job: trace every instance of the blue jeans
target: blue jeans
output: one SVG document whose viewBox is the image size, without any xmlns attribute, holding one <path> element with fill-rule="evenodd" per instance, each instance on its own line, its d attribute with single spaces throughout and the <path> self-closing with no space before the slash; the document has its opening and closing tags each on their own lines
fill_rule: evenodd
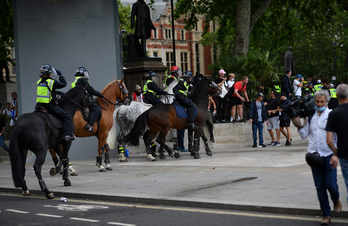
<svg viewBox="0 0 348 226">
<path fill-rule="evenodd" d="M 341 168 L 343 177 L 344 177 L 345 182 L 347 190 L 348 192 L 348 160 L 341 158 L 339 158 Z M 347 203 L 348 201 L 348 195 L 347 197 Z"/>
<path fill-rule="evenodd" d="M 263 143 L 263 123 L 264 122 L 260 121 L 256 123 L 252 122 L 253 139 L 255 146 L 257 143 L 257 128 L 259 131 L 259 144 L 262 145 Z"/>
<path fill-rule="evenodd" d="M 331 198 L 332 201 L 335 202 L 339 199 L 339 192 L 337 182 L 337 168 L 333 169 L 332 168 L 330 164 L 330 162 L 332 155 L 325 157 L 325 165 L 321 168 L 312 168 L 311 166 L 312 172 L 312 173 L 316 188 L 319 201 L 323 216 L 331 216 L 331 211 L 327 193 L 327 189 L 329 191 Z"/>
<path fill-rule="evenodd" d="M 178 143 L 178 147 L 182 149 L 186 149 L 184 147 L 184 137 L 185 129 L 181 129 L 183 130 L 177 130 L 177 137 Z"/>
<path fill-rule="evenodd" d="M 7 146 L 4 141 L 4 137 L 0 135 L 0 147 L 2 147 L 5 151 L 9 152 L 9 148 Z"/>
</svg>

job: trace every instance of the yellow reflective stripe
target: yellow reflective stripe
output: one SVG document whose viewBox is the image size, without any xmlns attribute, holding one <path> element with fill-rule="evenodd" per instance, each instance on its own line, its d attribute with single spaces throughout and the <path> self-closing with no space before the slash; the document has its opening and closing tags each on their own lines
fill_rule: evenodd
<svg viewBox="0 0 348 226">
<path fill-rule="evenodd" d="M 148 92 L 154 94 L 152 95 L 156 95 L 154 91 L 153 90 L 149 90 L 147 86 L 149 83 L 154 82 L 151 80 L 147 80 L 146 84 L 145 84 L 143 89 L 144 89 L 143 95 L 144 94 L 146 94 Z"/>
<path fill-rule="evenodd" d="M 42 79 L 41 79 L 36 83 L 38 84 L 37 91 L 37 102 L 40 103 L 49 103 L 52 99 L 51 91 L 49 90 L 52 90 L 54 82 L 55 81 L 51 79 L 47 79 L 45 83 L 41 83 Z"/>
<path fill-rule="evenodd" d="M 74 79 L 76 80 L 71 84 L 71 88 L 75 88 L 76 86 L 76 82 L 77 84 L 78 79 L 83 78 L 85 77 L 83 76 L 78 76 Z M 89 81 L 88 82 L 90 85 Z"/>
<path fill-rule="evenodd" d="M 336 89 L 329 89 L 330 93 L 330 97 L 333 98 L 337 98 L 337 93 Z"/>
<path fill-rule="evenodd" d="M 185 85 L 186 90 L 179 90 L 179 92 L 185 94 L 183 95 L 187 96 L 189 87 L 188 83 L 182 79 L 180 79 L 177 84 L 181 81 L 185 82 L 184 83 L 184 87 Z"/>
</svg>

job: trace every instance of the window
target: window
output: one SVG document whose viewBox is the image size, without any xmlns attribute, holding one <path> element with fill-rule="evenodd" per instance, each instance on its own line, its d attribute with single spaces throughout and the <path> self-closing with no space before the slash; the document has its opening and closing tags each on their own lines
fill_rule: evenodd
<svg viewBox="0 0 348 226">
<path fill-rule="evenodd" d="M 158 57 L 158 52 L 153 52 L 153 56 L 156 57 Z"/>
<path fill-rule="evenodd" d="M 195 44 L 196 56 L 196 68 L 197 72 L 200 72 L 200 67 L 199 52 L 199 44 Z"/>
<path fill-rule="evenodd" d="M 171 39 L 171 29 L 167 29 L 168 31 L 168 39 Z"/>
<path fill-rule="evenodd" d="M 165 38 L 168 39 L 168 29 L 165 29 Z"/>
<path fill-rule="evenodd" d="M 174 67 L 174 57 L 173 52 L 166 52 L 166 66 L 170 69 L 173 65 Z M 169 75 L 170 74 L 170 70 L 168 70 Z"/>
<path fill-rule="evenodd" d="M 195 26 L 195 30 L 198 31 L 198 25 L 196 21 Z"/>
<path fill-rule="evenodd" d="M 181 40 L 185 40 L 184 35 L 184 30 L 181 30 Z"/>
<path fill-rule="evenodd" d="M 188 70 L 188 64 L 187 55 L 189 54 L 185 53 L 181 53 L 181 68 L 182 72 L 184 72 Z"/>
<path fill-rule="evenodd" d="M 154 31 L 154 39 L 157 39 L 157 33 L 156 29 L 152 31 Z"/>
</svg>

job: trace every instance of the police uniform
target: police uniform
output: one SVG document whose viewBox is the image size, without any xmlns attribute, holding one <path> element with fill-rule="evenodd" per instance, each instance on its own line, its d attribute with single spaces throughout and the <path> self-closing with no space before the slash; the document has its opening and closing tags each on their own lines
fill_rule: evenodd
<svg viewBox="0 0 348 226">
<path fill-rule="evenodd" d="M 322 89 L 323 87 L 323 85 L 319 84 L 315 85 L 314 88 L 315 92 L 316 92 Z"/>
<path fill-rule="evenodd" d="M 79 85 L 85 87 L 89 95 L 89 105 L 90 115 L 88 119 L 88 123 L 86 123 L 90 126 L 94 126 L 93 125 L 98 119 L 101 116 L 102 112 L 100 108 L 91 96 L 93 96 L 91 95 L 101 97 L 103 96 L 100 92 L 95 90 L 90 84 L 88 80 L 83 76 L 76 76 L 75 81 L 71 84 L 71 88 L 73 88 L 77 85 Z M 94 133 L 94 132 L 91 128 L 85 128 L 90 130 L 89 131 Z"/>
<path fill-rule="evenodd" d="M 150 79 L 149 78 L 143 88 L 144 92 L 143 91 L 144 98 L 147 102 L 148 103 L 153 105 L 154 106 L 158 104 L 162 104 L 163 103 L 158 97 L 158 95 L 163 95 L 167 94 L 167 92 L 159 88 L 153 80 Z"/>
<path fill-rule="evenodd" d="M 54 114 L 61 119 L 62 124 L 62 128 L 63 138 L 67 135 L 71 135 L 72 133 L 71 129 L 72 125 L 72 117 L 58 106 L 58 105 L 55 104 L 55 100 L 54 98 L 56 93 L 56 89 L 60 89 L 65 87 L 68 84 L 63 76 L 59 76 L 59 81 L 56 80 L 49 77 L 41 78 L 37 81 L 37 106 L 41 106 L 48 110 L 50 112 Z"/>
<path fill-rule="evenodd" d="M 333 109 L 337 108 L 338 104 L 339 105 L 337 97 L 337 96 L 336 92 L 337 93 L 336 89 L 332 88 L 329 89 L 330 96 L 330 100 L 328 106 L 329 109 Z"/>
<path fill-rule="evenodd" d="M 181 104 L 187 108 L 188 114 L 188 125 L 191 126 L 193 125 L 194 127 L 194 121 L 196 113 L 196 109 L 197 109 L 196 105 L 194 104 L 192 100 L 187 97 L 189 90 L 189 83 L 183 79 L 180 79 L 177 84 L 173 89 L 173 92 L 175 95 L 176 100 Z"/>
</svg>

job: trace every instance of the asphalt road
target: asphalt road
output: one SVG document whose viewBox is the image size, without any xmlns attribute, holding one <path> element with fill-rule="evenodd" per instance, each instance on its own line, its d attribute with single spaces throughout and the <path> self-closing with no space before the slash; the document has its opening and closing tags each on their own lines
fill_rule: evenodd
<svg viewBox="0 0 348 226">
<path fill-rule="evenodd" d="M 84 225 L 109 225 L 132 226 L 136 225 L 167 226 L 175 225 L 195 226 L 234 225 L 253 226 L 257 225 L 264 226 L 280 225 L 284 226 L 305 225 L 319 225 L 321 217 L 283 215 L 233 211 L 191 208 L 163 206 L 154 206 L 138 204 L 136 205 L 130 204 L 106 202 L 87 200 L 67 199 L 67 202 L 61 202 L 59 198 L 52 200 L 48 200 L 44 197 L 38 196 L 32 196 L 24 197 L 18 194 L 0 193 L 0 226 L 22 226 L 47 225 L 52 226 L 57 225 L 72 225 L 77 226 Z M 348 219 L 334 218 L 331 225 L 348 225 Z"/>
</svg>

